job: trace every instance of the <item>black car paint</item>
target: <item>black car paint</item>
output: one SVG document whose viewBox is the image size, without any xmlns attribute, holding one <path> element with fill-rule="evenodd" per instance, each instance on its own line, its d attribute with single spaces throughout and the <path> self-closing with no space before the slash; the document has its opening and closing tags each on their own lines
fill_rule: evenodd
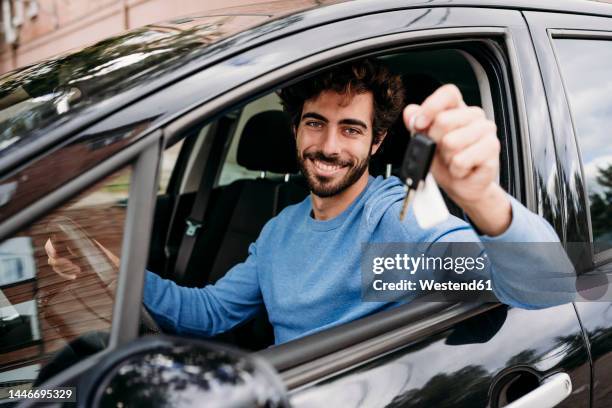
<svg viewBox="0 0 612 408">
<path fill-rule="evenodd" d="M 205 341 L 162 335 L 142 339 L 125 347 L 122 351 L 105 357 L 89 375 L 79 380 L 76 406 L 86 408 L 94 406 L 157 407 L 192 407 L 205 401 L 210 406 L 251 406 L 279 408 L 288 406 L 283 385 L 269 366 L 256 357 L 232 348 Z"/>
<path fill-rule="evenodd" d="M 315 385 L 295 392 L 291 399 L 299 406 L 321 406 L 321 401 L 330 401 L 332 405 L 345 407 L 374 406 L 401 407 L 498 407 L 497 403 L 513 391 L 500 385 L 512 380 L 527 390 L 531 381 L 536 385 L 539 380 L 560 370 L 568 372 L 573 379 L 574 393 L 559 406 L 574 407 L 588 407 L 590 367 L 581 329 L 572 306 L 568 304 L 558 307 L 528 312 L 503 306 L 498 307 L 457 324 L 451 328 L 348 371 L 328 378 Z"/>
<path fill-rule="evenodd" d="M 587 230 L 582 177 L 573 164 L 579 159 L 572 134 L 558 129 L 570 119 L 563 115 L 552 118 L 561 122 L 552 125 L 544 89 L 557 81 L 557 66 L 550 61 L 539 61 L 530 42 L 537 23 L 529 21 L 531 34 L 516 11 L 508 10 L 482 10 L 448 7 L 449 2 L 433 1 L 425 5 L 441 7 L 383 12 L 397 2 L 368 2 L 366 7 L 351 5 L 323 8 L 280 20 L 278 29 L 255 28 L 241 38 L 251 45 L 260 44 L 278 34 L 277 41 L 244 51 L 237 40 L 232 44 L 242 53 L 211 66 L 152 95 L 132 93 L 125 101 L 139 100 L 74 136 L 71 128 L 65 128 L 61 139 L 65 145 L 56 151 L 23 166 L 20 170 L 3 178 L 1 183 L 13 180 L 25 185 L 32 179 L 30 172 L 37 165 L 46 171 L 60 151 L 76 144 L 90 146 L 98 140 L 109 140 L 112 147 L 97 160 L 103 160 L 147 133 L 201 104 L 296 59 L 363 38 L 403 31 L 446 26 L 480 26 L 484 20 L 489 25 L 496 13 L 501 21 L 511 13 L 516 14 L 510 19 L 513 39 L 519 46 L 515 49 L 523 83 L 522 90 L 528 121 L 519 126 L 528 126 L 531 167 L 525 169 L 533 176 L 532 190 L 528 188 L 526 201 L 542 211 L 565 240 L 580 240 Z M 336 384 L 357 382 L 364 397 L 378 390 L 368 387 L 368 375 L 374 376 L 392 364 L 423 360 L 422 364 L 429 365 L 418 382 L 413 375 L 423 366 L 411 366 L 405 385 L 391 398 L 393 406 L 414 406 L 429 403 L 438 406 L 471 406 L 475 403 L 484 404 L 493 396 L 494 382 L 513 370 L 523 369 L 540 378 L 558 370 L 569 371 L 574 383 L 574 394 L 562 406 L 590 406 L 590 394 L 608 378 L 590 377 L 589 350 L 595 363 L 593 374 L 609 371 L 611 320 L 606 318 L 611 307 L 607 303 L 577 304 L 589 342 L 585 342 L 578 317 L 571 304 L 539 311 L 529 311 L 500 307 L 467 320 L 451 329 L 367 364 L 335 378 L 330 378 L 312 388 L 303 388 L 294 396 L 333 389 L 335 394 L 343 392 L 332 387 Z M 587 5 L 574 7 L 575 12 L 602 14 L 610 9 L 602 5 Z M 72 177 L 94 166 L 90 156 L 84 155 L 79 166 L 67 177 Z M 341 20 L 355 14 L 364 14 L 355 20 L 342 21 L 304 31 L 300 30 L 334 20 Z M 14 199 L 22 208 L 36 199 L 18 194 Z M 538 52 L 545 53 L 549 45 L 534 35 Z M 576 189 L 568 191 L 565 185 L 570 178 L 577 179 Z M 283 55 L 282 59 L 268 59 L 271 49 Z M 537 327 L 537 333 L 527 333 L 529 340 L 524 340 L 526 327 Z M 453 368 L 451 363 L 469 355 L 468 360 Z M 313 34 L 329 40 L 324 44 L 312 40 Z M 485 5 L 490 2 L 451 2 L 457 4 Z M 476 330 L 490 334 L 478 339 L 473 335 Z M 6 212 L 4 207 L 1 218 L 6 219 L 14 213 Z M 206 65 L 201 58 L 198 69 L 190 67 L 194 72 Z M 194 86 L 200 86 L 203 92 L 194 94 Z M 436 365 L 428 355 L 439 357 Z M 100 118 L 92 116 L 87 119 L 92 122 Z M 524 2 L 517 6 L 534 7 Z M 603 398 L 599 406 L 607 406 Z M 357 25 L 364 30 L 355 31 Z"/>
</svg>

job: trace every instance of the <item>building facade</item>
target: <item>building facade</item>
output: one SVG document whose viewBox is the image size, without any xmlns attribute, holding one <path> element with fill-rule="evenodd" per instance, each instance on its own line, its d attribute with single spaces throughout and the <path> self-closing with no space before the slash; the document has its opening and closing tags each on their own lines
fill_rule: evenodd
<svg viewBox="0 0 612 408">
<path fill-rule="evenodd" d="M 175 18 L 190 14 L 199 13 L 205 14 L 215 9 L 236 6 L 255 2 L 251 0 L 0 0 L 2 32 L 0 48 L 0 74 L 71 50 L 77 49 L 121 32 L 148 24 Z"/>
</svg>

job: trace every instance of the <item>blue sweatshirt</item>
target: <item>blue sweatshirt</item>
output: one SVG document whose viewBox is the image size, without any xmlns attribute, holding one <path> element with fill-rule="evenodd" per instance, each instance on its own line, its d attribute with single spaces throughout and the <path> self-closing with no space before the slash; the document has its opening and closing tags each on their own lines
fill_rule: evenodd
<svg viewBox="0 0 612 408">
<path fill-rule="evenodd" d="M 310 196 L 298 204 L 287 207 L 265 225 L 256 241 L 250 245 L 248 259 L 234 267 L 215 284 L 200 288 L 184 288 L 147 271 L 143 302 L 160 325 L 177 333 L 211 336 L 228 330 L 253 316 L 263 304 L 267 310 L 277 344 L 353 320 L 397 305 L 391 302 L 366 302 L 362 300 L 362 281 L 360 265 L 363 243 L 408 242 L 481 242 L 485 250 L 488 242 L 558 242 L 558 237 L 550 225 L 509 196 L 512 208 L 512 222 L 505 232 L 495 237 L 478 235 L 467 222 L 452 216 L 446 221 L 428 230 L 420 229 L 411 210 L 402 223 L 398 217 L 405 193 L 399 178 L 370 177 L 367 186 L 348 208 L 335 218 L 321 221 L 311 217 L 312 206 Z M 534 277 L 534 266 L 548 261 L 537 252 L 513 253 L 511 247 L 506 251 L 496 251 L 496 256 L 489 256 L 492 266 L 487 270 L 496 296 L 502 302 L 524 308 L 540 308 L 563 302 L 537 294 L 551 291 L 550 281 Z M 552 292 L 571 292 L 566 283 L 553 283 Z"/>
</svg>

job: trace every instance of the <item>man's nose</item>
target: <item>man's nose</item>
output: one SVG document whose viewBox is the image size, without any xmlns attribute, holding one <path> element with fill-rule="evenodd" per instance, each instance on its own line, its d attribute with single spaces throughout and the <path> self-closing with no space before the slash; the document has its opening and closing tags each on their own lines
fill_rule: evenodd
<svg viewBox="0 0 612 408">
<path fill-rule="evenodd" d="M 322 142 L 321 151 L 327 156 L 331 156 L 340 154 L 340 142 L 339 138 L 340 134 L 336 129 L 330 127 L 327 132 L 325 132 L 324 138 Z"/>
</svg>

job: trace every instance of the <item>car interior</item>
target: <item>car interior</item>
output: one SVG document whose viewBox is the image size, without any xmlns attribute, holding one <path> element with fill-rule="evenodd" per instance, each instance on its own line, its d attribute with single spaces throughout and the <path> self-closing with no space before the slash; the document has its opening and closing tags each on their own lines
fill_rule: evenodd
<svg viewBox="0 0 612 408">
<path fill-rule="evenodd" d="M 278 94 L 270 92 L 191 130 L 174 148 L 173 162 L 166 189 L 158 194 L 148 265 L 148 269 L 183 286 L 202 287 L 220 280 L 230 268 L 246 259 L 249 244 L 255 241 L 266 222 L 288 206 L 304 200 L 309 194 L 308 187 L 298 170 L 293 133 L 287 115 L 283 112 Z M 467 104 L 482 106 L 488 116 L 493 117 L 493 105 L 487 75 L 479 62 L 468 53 L 460 49 L 445 47 L 388 54 L 379 57 L 393 71 L 401 75 L 405 86 L 407 103 L 420 103 L 443 83 L 454 83 L 459 87 Z M 409 139 L 409 135 L 400 117 L 390 131 L 380 150 L 370 161 L 370 175 L 388 177 L 398 172 Z M 274 338 L 264 307 L 255 318 L 216 338 L 250 350 L 261 350 L 273 344 Z M 448 208 L 454 216 L 463 217 L 462 211 L 445 196 Z M 190 228 L 195 228 L 195 237 L 185 244 Z M 192 245 L 189 250 L 182 250 L 185 245 Z"/>
</svg>

